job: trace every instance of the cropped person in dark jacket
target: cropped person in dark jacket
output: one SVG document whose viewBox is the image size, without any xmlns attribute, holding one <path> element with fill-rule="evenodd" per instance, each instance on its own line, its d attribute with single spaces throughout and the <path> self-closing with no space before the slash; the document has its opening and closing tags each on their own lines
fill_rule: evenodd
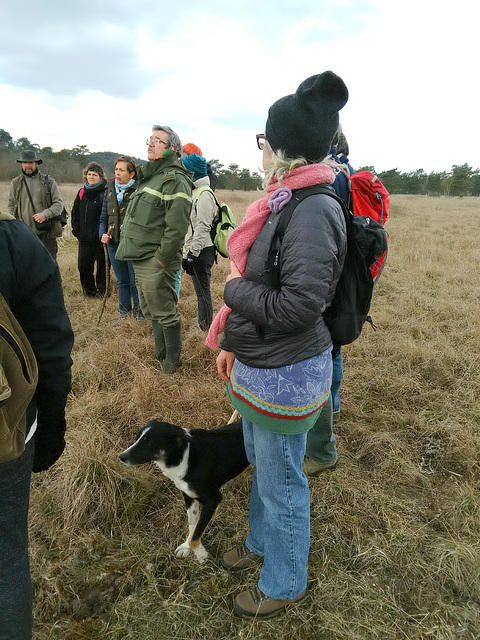
<svg viewBox="0 0 480 640">
<path fill-rule="evenodd" d="M 288 604 L 300 601 L 306 594 L 309 545 L 310 505 L 308 482 L 302 470 L 308 430 L 313 426 L 330 393 L 332 365 L 332 340 L 322 315 L 331 302 L 340 276 L 346 251 L 346 231 L 342 208 L 332 197 L 323 194 L 309 195 L 296 206 L 278 250 L 275 270 L 270 259 L 275 230 L 281 218 L 280 212 L 298 190 L 320 183 L 334 183 L 333 169 L 322 162 L 328 153 L 338 124 L 338 111 L 347 103 L 348 91 L 341 78 L 328 71 L 304 80 L 294 94 L 283 97 L 270 107 L 265 134 L 257 136 L 263 157 L 267 195 L 249 207 L 243 222 L 231 235 L 228 244 L 231 266 L 224 293 L 226 305 L 213 321 L 206 343 L 214 347 L 219 330 L 225 329 L 217 364 L 218 373 L 228 381 L 227 390 L 231 403 L 243 417 L 243 432 L 247 457 L 254 466 L 250 503 L 249 521 L 250 531 L 243 546 L 223 554 L 222 565 L 234 571 L 263 563 L 258 584 L 235 597 L 235 612 L 243 618 L 267 618 L 280 612 Z"/>
<path fill-rule="evenodd" d="M 120 239 L 120 233 L 129 201 L 136 188 L 136 164 L 130 156 L 121 156 L 115 160 L 115 179 L 108 182 L 104 197 L 99 229 L 99 236 L 102 243 L 107 245 L 109 258 L 114 270 L 118 286 L 119 307 L 120 315 L 119 324 L 133 311 L 133 316 L 138 319 L 145 319 L 140 309 L 132 261 L 117 260 L 115 256 Z"/>
<path fill-rule="evenodd" d="M 343 375 L 342 348 L 335 346 L 332 352 L 332 378 L 331 393 L 327 403 L 313 428 L 309 431 L 307 439 L 307 455 L 304 462 L 303 469 L 307 476 L 314 476 L 326 470 L 332 470 L 336 467 L 337 459 L 336 439 L 333 430 L 333 414 L 340 413 L 340 395 L 339 391 Z M 351 192 L 349 177 L 356 173 L 349 163 L 348 156 L 349 151 L 348 144 L 340 124 L 333 140 L 327 161 L 331 164 L 335 174 L 335 180 L 332 185 L 337 195 L 345 202 L 346 206 L 350 208 Z"/>
<path fill-rule="evenodd" d="M 102 167 L 94 162 L 90 162 L 84 170 L 85 185 L 78 192 L 73 205 L 71 216 L 72 232 L 79 241 L 78 256 L 78 267 L 82 289 L 85 296 L 91 297 L 104 296 L 106 286 L 106 267 L 103 246 L 99 239 L 99 226 L 103 203 L 105 188 L 107 181 Z M 94 274 L 95 264 L 97 273 Z"/>
<path fill-rule="evenodd" d="M 24 434 L 25 450 L 17 457 L 5 456 L 0 442 L 0 576 L 0 638 L 11 640 L 30 640 L 32 631 L 32 593 L 28 555 L 28 525 L 27 521 L 31 472 L 46 471 L 59 457 L 65 448 L 65 407 L 71 384 L 71 351 L 73 343 L 73 334 L 64 304 L 60 275 L 58 266 L 38 237 L 22 222 L 0 212 L 0 291 L 31 344 L 38 366 L 38 382 L 34 396 L 27 409 Z"/>
</svg>

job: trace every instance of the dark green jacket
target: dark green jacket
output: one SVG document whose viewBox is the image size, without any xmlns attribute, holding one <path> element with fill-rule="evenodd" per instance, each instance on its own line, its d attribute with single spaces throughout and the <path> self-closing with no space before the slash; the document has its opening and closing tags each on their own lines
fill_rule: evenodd
<svg viewBox="0 0 480 640">
<path fill-rule="evenodd" d="M 120 241 L 116 254 L 116 259 L 127 260 L 140 260 L 154 256 L 167 266 L 180 267 L 181 250 L 189 223 L 192 200 L 192 191 L 193 185 L 190 173 L 178 162 L 176 155 L 166 159 L 151 161 L 139 167 L 138 174 L 137 190 L 131 197 L 121 232 Z"/>
</svg>

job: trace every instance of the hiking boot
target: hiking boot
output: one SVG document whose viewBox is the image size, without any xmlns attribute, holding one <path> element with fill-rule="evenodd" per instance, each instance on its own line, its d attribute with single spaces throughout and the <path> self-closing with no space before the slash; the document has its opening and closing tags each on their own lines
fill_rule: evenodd
<svg viewBox="0 0 480 640">
<path fill-rule="evenodd" d="M 303 462 L 302 469 L 306 476 L 310 477 L 315 476 L 324 471 L 329 470 L 333 471 L 337 465 L 337 459 L 330 461 L 322 462 L 306 457 L 305 457 Z"/>
<path fill-rule="evenodd" d="M 244 542 L 242 545 L 225 553 L 220 560 L 220 564 L 226 569 L 232 571 L 238 571 L 253 567 L 259 564 L 264 557 L 251 551 L 246 546 Z"/>
<path fill-rule="evenodd" d="M 285 609 L 287 605 L 301 601 L 307 594 L 306 590 L 295 598 L 286 600 L 276 599 L 268 597 L 256 586 L 254 586 L 236 596 L 234 603 L 234 611 L 240 617 L 246 619 L 267 619 L 276 616 Z"/>
</svg>

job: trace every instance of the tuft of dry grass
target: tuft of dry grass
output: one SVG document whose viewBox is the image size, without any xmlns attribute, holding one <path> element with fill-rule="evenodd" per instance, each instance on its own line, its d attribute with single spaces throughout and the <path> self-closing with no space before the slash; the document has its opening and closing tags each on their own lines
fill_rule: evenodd
<svg viewBox="0 0 480 640">
<path fill-rule="evenodd" d="M 183 276 L 180 303 L 184 329 L 183 366 L 173 377 L 161 374 L 151 358 L 153 340 L 149 323 L 129 321 L 115 328 L 118 313 L 115 287 L 98 328 L 99 302 L 82 298 L 76 265 L 76 242 L 65 239 L 59 257 L 67 305 L 75 332 L 73 389 L 68 405 L 67 449 L 52 470 L 35 476 L 31 489 L 31 550 L 35 600 L 35 629 L 37 639 L 205 639 L 386 640 L 402 639 L 471 640 L 479 637 L 480 621 L 480 319 L 478 292 L 480 241 L 475 233 L 480 217 L 477 199 L 394 196 L 387 225 L 390 236 L 389 259 L 372 304 L 376 333 L 368 325 L 359 340 L 345 348 L 341 414 L 335 424 L 340 462 L 336 471 L 311 479 L 311 545 L 308 599 L 279 618 L 255 624 L 239 620 L 232 613 L 232 596 L 255 582 L 259 574 L 229 575 L 215 561 L 222 551 L 243 541 L 248 529 L 249 470 L 230 483 L 203 540 L 212 557 L 202 566 L 192 558 L 177 560 L 172 553 L 187 532 L 182 496 L 153 466 L 126 468 L 117 456 L 133 439 L 137 429 L 154 416 L 188 427 L 215 427 L 227 421 L 232 411 L 215 368 L 215 355 L 204 346 L 204 336 L 196 327 L 196 301 L 190 278 Z M 231 205 L 239 221 L 256 193 L 222 192 L 218 196 Z M 228 262 L 220 258 L 213 270 L 214 309 L 220 308 Z"/>
</svg>

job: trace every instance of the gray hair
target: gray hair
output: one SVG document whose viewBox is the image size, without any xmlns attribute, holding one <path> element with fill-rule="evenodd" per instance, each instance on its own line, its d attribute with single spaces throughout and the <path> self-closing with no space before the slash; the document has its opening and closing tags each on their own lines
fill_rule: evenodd
<svg viewBox="0 0 480 640">
<path fill-rule="evenodd" d="M 275 177 L 277 179 L 279 186 L 286 174 L 295 169 L 302 166 L 308 165 L 309 163 L 305 157 L 298 157 L 294 159 L 287 158 L 282 150 L 276 150 L 278 151 L 273 153 L 271 163 L 264 176 L 262 182 L 262 186 L 265 190 Z M 265 140 L 265 145 L 269 151 L 272 151 L 270 146 L 267 140 Z"/>
<path fill-rule="evenodd" d="M 167 126 L 159 125 L 154 124 L 152 128 L 152 132 L 155 131 L 163 131 L 168 134 L 167 143 L 168 147 L 173 147 L 174 151 L 177 155 L 180 155 L 182 151 L 182 144 L 180 139 L 177 133 L 171 128 Z"/>
</svg>

